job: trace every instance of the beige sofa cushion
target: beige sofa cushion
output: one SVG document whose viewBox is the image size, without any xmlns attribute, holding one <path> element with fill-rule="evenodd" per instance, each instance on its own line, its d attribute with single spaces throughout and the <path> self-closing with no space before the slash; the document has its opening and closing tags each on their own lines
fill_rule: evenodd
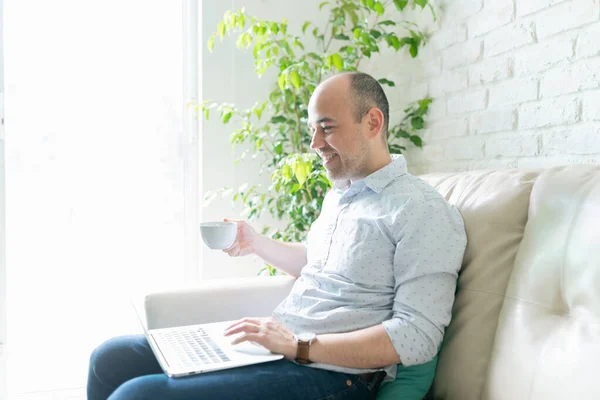
<svg viewBox="0 0 600 400">
<path fill-rule="evenodd" d="M 501 312 L 483 399 L 526 399 L 531 400 L 600 399 L 600 166 L 572 166 L 544 171 L 535 183 L 530 202 L 529 220 L 507 291 L 503 308 Z"/>
<path fill-rule="evenodd" d="M 498 320 L 505 292 L 527 221 L 527 212 L 531 190 L 539 172 L 518 170 L 479 171 L 449 174 L 430 174 L 422 177 L 444 195 L 448 201 L 459 208 L 465 221 L 468 243 L 457 287 L 457 294 L 453 310 L 453 318 L 446 332 L 433 389 L 436 398 L 465 400 L 480 399 L 484 388 Z"/>
</svg>

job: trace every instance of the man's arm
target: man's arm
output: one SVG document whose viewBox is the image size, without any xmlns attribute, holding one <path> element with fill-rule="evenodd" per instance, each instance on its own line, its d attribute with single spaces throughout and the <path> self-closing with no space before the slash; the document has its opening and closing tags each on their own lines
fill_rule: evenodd
<svg viewBox="0 0 600 400">
<path fill-rule="evenodd" d="M 245 220 L 225 219 L 226 222 L 234 222 L 238 225 L 236 238 L 231 247 L 222 251 L 233 257 L 244 256 L 250 254 L 255 254 L 271 265 L 281 270 L 294 277 L 300 276 L 301 270 L 307 263 L 306 245 L 299 243 L 288 243 L 271 239 L 265 236 L 258 234 Z"/>
<path fill-rule="evenodd" d="M 299 277 L 302 269 L 307 263 L 306 245 L 299 243 L 288 243 L 272 239 L 262 235 L 258 235 L 255 241 L 254 248 L 254 253 L 267 263 L 281 270 L 294 277 Z"/>
<path fill-rule="evenodd" d="M 368 328 L 352 332 L 319 335 L 310 348 L 310 360 L 314 362 L 360 369 L 380 368 L 386 366 L 400 363 L 401 361 L 383 325 L 379 324 Z"/>
</svg>

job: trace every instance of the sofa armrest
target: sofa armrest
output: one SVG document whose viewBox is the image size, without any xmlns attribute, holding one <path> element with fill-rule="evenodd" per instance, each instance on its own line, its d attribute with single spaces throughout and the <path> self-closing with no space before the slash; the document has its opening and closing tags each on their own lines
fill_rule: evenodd
<svg viewBox="0 0 600 400">
<path fill-rule="evenodd" d="M 144 303 L 146 319 L 148 329 L 153 329 L 177 326 L 181 326 L 237 319 L 245 317 L 259 317 L 270 316 L 275 307 L 288 295 L 295 281 L 293 277 L 285 276 L 240 278 L 236 279 L 202 281 L 195 287 L 156 292 L 145 295 Z"/>
</svg>

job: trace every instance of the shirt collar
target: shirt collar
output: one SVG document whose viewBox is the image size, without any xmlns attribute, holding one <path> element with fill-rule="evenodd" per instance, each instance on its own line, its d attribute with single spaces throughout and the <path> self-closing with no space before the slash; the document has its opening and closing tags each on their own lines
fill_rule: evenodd
<svg viewBox="0 0 600 400">
<path fill-rule="evenodd" d="M 334 188 L 339 189 L 346 189 L 350 186 L 361 187 L 365 185 L 378 194 L 395 179 L 398 177 L 407 173 L 407 167 L 405 158 L 399 154 L 391 154 L 392 162 L 364 178 L 353 182 L 351 186 L 349 181 L 338 181 L 334 182 Z"/>
</svg>

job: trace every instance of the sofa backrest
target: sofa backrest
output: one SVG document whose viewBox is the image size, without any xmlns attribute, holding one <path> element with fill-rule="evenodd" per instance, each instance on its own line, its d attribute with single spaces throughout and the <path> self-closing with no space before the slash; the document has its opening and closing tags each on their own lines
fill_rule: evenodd
<svg viewBox="0 0 600 400">
<path fill-rule="evenodd" d="M 586 166 L 571 166 L 540 171 L 508 170 L 436 174 L 422 176 L 459 209 L 464 217 L 468 243 L 458 285 L 452 320 L 446 331 L 432 393 L 434 399 L 533 399 L 600 398 L 600 380 L 594 379 L 600 368 L 600 167 Z"/>
<path fill-rule="evenodd" d="M 432 174 L 421 177 L 431 184 L 451 203 L 458 207 L 464 219 L 468 242 L 458 282 L 452 320 L 446 331 L 444 343 L 440 354 L 434 387 L 435 398 L 468 400 L 480 399 L 486 380 L 486 371 L 489 366 L 495 335 L 504 297 L 519 245 L 522 239 L 527 219 L 527 212 L 531 190 L 539 173 L 535 171 L 509 170 L 505 171 L 476 171 L 448 174 Z"/>
</svg>

